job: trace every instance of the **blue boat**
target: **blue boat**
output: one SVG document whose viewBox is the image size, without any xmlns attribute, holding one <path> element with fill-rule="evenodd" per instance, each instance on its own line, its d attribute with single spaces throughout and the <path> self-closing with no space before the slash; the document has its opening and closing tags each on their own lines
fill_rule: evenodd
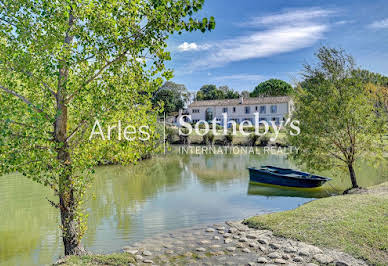
<svg viewBox="0 0 388 266">
<path fill-rule="evenodd" d="M 290 169 L 286 168 L 282 168 L 271 166 L 262 166 L 260 169 L 253 167 L 248 168 L 250 176 L 250 182 L 254 183 L 275 185 L 280 186 L 300 188 L 314 188 L 322 186 L 326 182 L 332 179 L 320 176 L 300 171 Z"/>
</svg>

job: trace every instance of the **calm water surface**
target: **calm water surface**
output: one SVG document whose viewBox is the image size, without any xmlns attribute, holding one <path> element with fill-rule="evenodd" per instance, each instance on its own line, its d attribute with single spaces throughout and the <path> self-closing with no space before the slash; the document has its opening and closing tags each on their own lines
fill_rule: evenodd
<svg viewBox="0 0 388 266">
<path fill-rule="evenodd" d="M 283 156 L 270 155 L 184 155 L 170 154 L 164 157 L 154 158 L 130 167 L 111 166 L 98 168 L 90 196 L 84 205 L 89 216 L 88 230 L 84 239 L 84 245 L 88 250 L 104 253 L 117 251 L 123 246 L 151 236 L 156 233 L 203 224 L 241 219 L 252 215 L 294 208 L 314 198 L 326 196 L 337 191 L 351 185 L 345 175 L 332 172 L 321 173 L 334 178 L 330 185 L 326 185 L 319 191 L 310 193 L 249 185 L 247 167 L 268 164 L 284 167 L 296 167 Z M 57 211 L 48 205 L 46 197 L 52 198 L 50 191 L 19 175 L 15 174 L 0 177 L 0 265 L 39 265 L 54 262 L 63 252 L 58 226 L 59 220 Z M 387 168 L 362 166 L 358 170 L 360 183 L 364 186 L 380 183 L 388 179 Z"/>
</svg>

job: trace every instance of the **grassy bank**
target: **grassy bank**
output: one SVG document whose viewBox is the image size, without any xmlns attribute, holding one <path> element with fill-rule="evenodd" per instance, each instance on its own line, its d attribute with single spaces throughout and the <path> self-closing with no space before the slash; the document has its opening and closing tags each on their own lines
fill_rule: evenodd
<svg viewBox="0 0 388 266">
<path fill-rule="evenodd" d="M 115 254 L 101 255 L 96 255 L 74 256 L 69 256 L 64 259 L 56 264 L 54 265 L 69 266 L 76 266 L 83 265 L 81 266 L 102 265 L 126 265 L 133 264 L 137 263 L 133 256 L 127 253 L 113 253 Z"/>
<path fill-rule="evenodd" d="M 245 220 L 245 223 L 254 228 L 267 229 L 273 230 L 274 234 L 310 243 L 318 246 L 332 248 L 346 252 L 358 258 L 361 258 L 371 263 L 379 265 L 385 265 L 388 261 L 388 182 L 369 188 L 366 193 L 342 196 L 338 196 L 316 200 L 301 206 L 293 210 L 253 217 Z"/>
</svg>

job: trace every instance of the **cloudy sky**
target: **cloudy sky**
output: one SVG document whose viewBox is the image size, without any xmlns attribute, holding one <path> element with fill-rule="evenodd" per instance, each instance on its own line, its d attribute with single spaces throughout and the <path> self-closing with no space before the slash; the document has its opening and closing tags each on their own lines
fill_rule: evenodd
<svg viewBox="0 0 388 266">
<path fill-rule="evenodd" d="M 172 61 L 167 65 L 175 70 L 174 82 L 185 84 L 190 91 L 198 90 L 203 84 L 227 85 L 237 90 L 252 90 L 259 82 L 272 78 L 279 78 L 292 83 L 300 78 L 300 73 L 305 62 L 314 63 L 313 53 L 323 45 L 344 49 L 355 57 L 357 64 L 361 67 L 388 75 L 388 9 L 387 0 L 365 1 L 349 0 L 345 1 L 333 0 L 298 1 L 282 0 L 263 1 L 253 0 L 228 1 L 223 0 L 205 0 L 205 7 L 197 16 L 206 17 L 214 16 L 216 21 L 216 28 L 213 32 L 202 33 L 198 32 L 172 36 L 168 42 L 172 57 Z"/>
</svg>

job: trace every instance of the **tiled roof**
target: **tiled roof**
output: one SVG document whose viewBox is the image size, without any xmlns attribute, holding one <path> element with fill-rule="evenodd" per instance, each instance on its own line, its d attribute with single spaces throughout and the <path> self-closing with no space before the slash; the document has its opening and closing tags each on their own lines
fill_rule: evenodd
<svg viewBox="0 0 388 266">
<path fill-rule="evenodd" d="M 271 104 L 286 103 L 290 101 L 292 99 L 288 96 L 281 96 L 277 97 L 262 97 L 248 98 L 244 98 L 241 102 L 241 98 L 235 99 L 213 100 L 194 101 L 194 102 L 189 105 L 189 109 L 191 107 L 212 106 L 223 106 L 244 105 L 265 104 Z"/>
</svg>

